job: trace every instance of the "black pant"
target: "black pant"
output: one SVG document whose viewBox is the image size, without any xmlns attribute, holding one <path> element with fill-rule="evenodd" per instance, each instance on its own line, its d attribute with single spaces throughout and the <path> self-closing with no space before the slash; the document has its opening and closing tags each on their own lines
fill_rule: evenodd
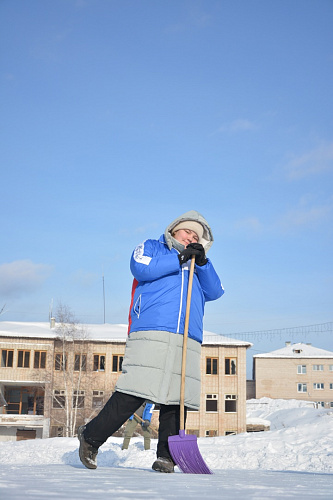
<svg viewBox="0 0 333 500">
<path fill-rule="evenodd" d="M 115 432 L 127 421 L 129 417 L 135 413 L 145 400 L 142 398 L 119 392 L 115 392 L 111 397 L 97 416 L 87 424 L 84 433 L 85 440 L 95 447 L 98 448 Z M 180 424 L 180 405 L 160 405 L 159 428 L 159 432 L 157 450 L 157 457 L 171 458 L 168 445 L 168 437 L 172 435 L 178 435 Z M 185 420 L 186 418 L 186 407 L 185 409 Z"/>
</svg>

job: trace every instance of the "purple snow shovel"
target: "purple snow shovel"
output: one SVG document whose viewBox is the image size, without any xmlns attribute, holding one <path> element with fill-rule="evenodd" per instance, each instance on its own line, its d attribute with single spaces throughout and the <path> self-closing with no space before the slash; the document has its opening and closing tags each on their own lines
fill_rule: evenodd
<svg viewBox="0 0 333 500">
<path fill-rule="evenodd" d="M 195 258 L 193 254 L 191 261 L 186 307 L 185 323 L 183 340 L 182 355 L 181 380 L 180 397 L 180 425 L 179 436 L 169 436 L 168 440 L 169 448 L 172 457 L 177 466 L 181 469 L 182 472 L 191 474 L 212 474 L 212 471 L 207 466 L 200 453 L 197 443 L 197 437 L 194 435 L 185 435 L 185 417 L 184 412 L 185 390 L 186 355 L 191 299 L 193 278 Z"/>
</svg>

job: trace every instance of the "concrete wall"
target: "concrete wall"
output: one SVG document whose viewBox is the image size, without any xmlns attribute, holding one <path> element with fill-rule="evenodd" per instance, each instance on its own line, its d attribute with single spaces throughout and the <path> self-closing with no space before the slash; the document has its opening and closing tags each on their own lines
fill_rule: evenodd
<svg viewBox="0 0 333 500">
<path fill-rule="evenodd" d="M 255 381 L 253 380 L 247 380 L 246 383 L 246 398 L 247 400 L 256 398 Z"/>
</svg>

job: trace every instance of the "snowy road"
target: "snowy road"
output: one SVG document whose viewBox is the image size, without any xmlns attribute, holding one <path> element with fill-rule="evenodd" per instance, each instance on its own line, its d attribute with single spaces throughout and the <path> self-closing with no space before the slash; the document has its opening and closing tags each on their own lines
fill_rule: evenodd
<svg viewBox="0 0 333 500">
<path fill-rule="evenodd" d="M 296 499 L 333 498 L 333 475 L 317 473 L 231 470 L 217 471 L 212 475 L 191 475 L 179 473 L 171 474 L 160 474 L 146 469 L 116 468 L 102 467 L 92 472 L 80 466 L 58 465 L 44 465 L 39 467 L 21 466 L 1 466 L 0 474 L 0 498 L 11 500 L 65 499 L 70 500 L 95 500 L 111 498 L 116 500 L 139 499 L 151 499 L 174 500 L 182 499 L 201 500 L 206 498 L 210 500 L 233 499 L 276 499 L 281 498 Z"/>
<path fill-rule="evenodd" d="M 269 400 L 265 398 L 257 401 L 255 405 L 249 402 L 249 416 L 269 419 L 272 431 L 211 438 L 198 438 L 199 448 L 209 467 L 214 471 L 214 475 L 192 475 L 179 472 L 172 474 L 162 474 L 152 471 L 151 466 L 156 456 L 156 439 L 152 439 L 151 450 L 144 451 L 142 437 L 133 437 L 128 450 L 121 450 L 122 438 L 112 437 L 101 447 L 98 456 L 98 467 L 95 471 L 84 468 L 78 457 L 78 438 L 55 438 L 36 440 L 0 442 L 0 500 L 128 500 L 181 500 L 314 499 L 333 499 L 333 409 L 309 408 L 306 402 L 299 401 Z"/>
</svg>

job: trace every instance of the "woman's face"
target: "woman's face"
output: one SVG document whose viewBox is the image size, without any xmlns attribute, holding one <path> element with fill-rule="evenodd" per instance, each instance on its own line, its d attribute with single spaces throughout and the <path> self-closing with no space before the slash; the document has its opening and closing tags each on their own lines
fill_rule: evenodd
<svg viewBox="0 0 333 500">
<path fill-rule="evenodd" d="M 193 231 L 188 229 L 178 229 L 173 235 L 174 238 L 179 242 L 185 246 L 185 248 L 191 243 L 198 243 L 199 239 L 198 235 Z"/>
</svg>

